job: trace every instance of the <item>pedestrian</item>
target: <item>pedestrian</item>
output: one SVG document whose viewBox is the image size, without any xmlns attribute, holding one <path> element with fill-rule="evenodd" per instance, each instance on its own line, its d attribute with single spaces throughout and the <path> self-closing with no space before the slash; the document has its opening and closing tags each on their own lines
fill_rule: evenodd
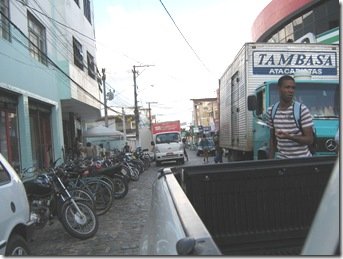
<svg viewBox="0 0 343 259">
<path fill-rule="evenodd" d="M 98 149 L 99 153 L 99 157 L 103 159 L 104 157 L 105 159 L 106 154 L 106 150 L 103 145 L 102 143 L 100 144 L 99 145 L 99 151 Z"/>
<path fill-rule="evenodd" d="M 182 139 L 183 145 L 183 147 L 184 155 L 187 161 L 189 161 L 187 152 L 186 151 L 186 138 L 184 138 Z"/>
<path fill-rule="evenodd" d="M 131 153 L 131 148 L 128 144 L 128 142 L 125 142 L 125 144 L 123 148 L 123 152 L 126 153 Z"/>
<path fill-rule="evenodd" d="M 313 120 L 308 108 L 302 103 L 294 102 L 295 89 L 296 85 L 294 78 L 288 75 L 284 75 L 279 78 L 278 82 L 279 102 L 268 108 L 267 124 L 270 128 L 270 137 L 269 158 L 273 159 L 275 155 L 278 159 L 287 158 L 308 157 L 312 156 L 309 147 L 314 141 L 313 130 Z M 297 122 L 295 107 L 300 107 L 299 109 L 300 117 Z"/>
<path fill-rule="evenodd" d="M 209 143 L 208 139 L 207 139 L 205 134 L 203 134 L 202 138 L 200 142 L 201 143 L 199 143 L 202 148 L 203 152 L 203 162 L 206 163 L 204 162 L 208 163 L 208 157 Z"/>
<path fill-rule="evenodd" d="M 91 159 L 91 160 L 95 158 L 97 156 L 97 152 L 96 147 L 89 142 L 87 142 L 86 145 L 87 146 L 83 148 L 83 151 L 85 154 L 86 159 Z"/>
<path fill-rule="evenodd" d="M 216 155 L 214 159 L 215 163 L 221 163 L 224 161 L 222 160 L 223 154 L 223 150 L 220 146 L 219 144 L 219 140 L 218 136 L 216 136 L 214 137 L 215 151 Z"/>
</svg>

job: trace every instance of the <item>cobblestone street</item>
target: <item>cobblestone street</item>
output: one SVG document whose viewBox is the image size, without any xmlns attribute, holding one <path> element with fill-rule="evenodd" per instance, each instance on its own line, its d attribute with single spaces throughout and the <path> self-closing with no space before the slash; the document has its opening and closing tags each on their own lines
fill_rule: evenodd
<svg viewBox="0 0 343 259">
<path fill-rule="evenodd" d="M 35 231 L 34 240 L 31 244 L 31 255 L 36 256 L 99 255 L 139 255 L 139 244 L 143 229 L 150 209 L 152 185 L 157 173 L 157 169 L 154 162 L 150 169 L 141 174 L 138 182 L 132 181 L 129 184 L 129 193 L 122 199 L 114 200 L 112 207 L 107 213 L 99 217 L 99 228 L 97 234 L 92 238 L 85 240 L 80 240 L 69 235 L 64 229 L 58 220 L 54 219 L 52 225 L 46 225 L 43 229 Z M 188 151 L 190 160 L 187 164 L 199 164 L 203 161 L 195 155 L 195 151 Z M 163 167 L 174 166 L 176 164 L 167 164 Z M 213 164 L 213 157 L 209 158 Z"/>
</svg>

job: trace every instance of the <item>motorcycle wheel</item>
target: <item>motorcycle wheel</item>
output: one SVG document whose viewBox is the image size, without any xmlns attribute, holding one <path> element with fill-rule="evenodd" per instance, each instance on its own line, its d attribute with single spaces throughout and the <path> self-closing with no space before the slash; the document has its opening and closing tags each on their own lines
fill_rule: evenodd
<svg viewBox="0 0 343 259">
<path fill-rule="evenodd" d="M 131 179 L 130 174 L 130 170 L 127 166 L 123 165 L 122 166 L 120 173 L 124 176 L 126 181 L 129 182 Z"/>
<path fill-rule="evenodd" d="M 82 240 L 87 239 L 94 236 L 98 229 L 99 224 L 97 216 L 93 209 L 86 203 L 79 200 L 75 200 L 75 202 L 82 214 L 80 214 L 75 205 L 71 200 L 63 204 L 61 212 L 61 216 L 60 220 L 66 231 L 72 236 Z"/>
<path fill-rule="evenodd" d="M 135 160 L 135 165 L 139 172 L 139 174 L 142 174 L 145 170 L 144 166 L 144 162 L 142 160 L 138 159 Z"/>
<path fill-rule="evenodd" d="M 112 181 L 114 185 L 114 189 L 113 194 L 115 199 L 120 199 L 126 196 L 128 192 L 128 188 L 129 189 L 127 181 L 122 177 L 121 177 L 114 175 L 112 179 Z"/>
<path fill-rule="evenodd" d="M 100 179 L 107 183 L 111 188 L 112 191 L 114 191 L 115 187 L 113 182 L 111 178 L 108 176 L 104 175 L 100 175 L 99 178 Z"/>
<path fill-rule="evenodd" d="M 91 193 L 89 191 L 78 188 L 76 188 L 68 190 L 71 195 L 74 199 L 75 200 L 82 201 L 88 204 L 93 209 L 95 209 L 95 202 L 93 198 Z"/>
<path fill-rule="evenodd" d="M 96 180 L 88 181 L 87 184 L 87 189 L 91 192 L 95 202 L 96 213 L 98 216 L 101 215 L 105 214 L 111 207 L 113 202 L 113 194 L 110 185 L 103 181 L 103 180 L 98 179 Z"/>
<path fill-rule="evenodd" d="M 140 176 L 139 170 L 137 168 L 133 167 L 130 169 L 130 177 L 131 177 L 130 179 L 134 181 L 138 181 Z"/>
</svg>

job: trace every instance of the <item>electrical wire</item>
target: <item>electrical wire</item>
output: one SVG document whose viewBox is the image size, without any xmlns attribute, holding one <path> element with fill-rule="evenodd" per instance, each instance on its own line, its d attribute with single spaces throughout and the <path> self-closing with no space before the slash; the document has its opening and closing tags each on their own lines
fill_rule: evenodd
<svg viewBox="0 0 343 259">
<path fill-rule="evenodd" d="M 209 73 L 209 70 L 202 60 L 201 59 L 194 49 L 190 44 L 186 38 L 177 25 L 175 21 L 163 3 L 162 0 L 159 0 L 162 5 L 164 9 L 167 13 L 170 18 L 177 29 L 189 47 L 195 55 L 200 62 Z"/>
<path fill-rule="evenodd" d="M 104 105 L 104 103 L 103 103 L 89 92 L 77 82 L 72 78 L 52 60 L 48 57 L 48 55 L 43 52 L 32 42 L 30 40 L 9 18 L 0 10 L 0 15 L 4 18 L 31 44 L 40 52 L 40 54 L 46 58 L 48 62 L 73 83 L 81 90 L 92 99 L 99 103 Z M 21 42 L 21 44 L 27 48 L 29 51 L 29 47 L 25 45 L 25 44 Z"/>
<path fill-rule="evenodd" d="M 53 46 L 55 42 L 60 42 L 62 46 L 62 48 L 56 48 L 55 50 L 63 57 L 71 63 L 73 63 L 74 54 L 73 50 L 73 46 L 69 40 L 65 37 L 64 32 L 61 31 L 55 23 L 55 29 L 59 32 L 60 36 L 59 36 L 54 32 L 52 32 L 52 29 L 46 23 L 41 20 L 40 22 L 49 33 L 52 39 L 54 39 L 54 42 L 51 41 L 50 37 L 47 37 L 47 41 L 49 42 L 51 46 Z M 63 25 L 67 28 L 77 32 L 77 33 L 87 37 L 87 38 L 93 40 L 91 41 L 95 42 L 95 39 L 93 39 L 84 34 L 81 33 L 69 26 L 65 25 L 62 23 L 52 18 L 46 14 L 45 14 L 43 9 L 39 3 L 35 0 L 33 0 L 36 4 L 41 10 L 42 11 L 40 11 L 33 7 L 27 4 L 23 3 L 19 0 L 15 0 L 19 3 L 20 3 L 25 6 L 33 12 L 39 13 L 39 14 L 43 15 L 42 19 L 46 18 L 50 21 L 57 23 L 59 25 Z M 82 59 L 82 66 L 87 70 L 89 70 L 88 63 L 88 61 L 86 65 L 86 60 Z M 22 13 L 23 17 L 27 17 L 26 16 L 18 6 L 14 6 L 16 7 L 18 11 Z M 90 48 L 95 48 L 95 46 L 93 45 L 88 44 L 87 42 L 83 42 L 83 43 L 88 45 L 92 47 Z M 55 8 L 56 12 L 63 18 L 63 17 L 60 13 L 57 8 Z M 64 50 L 64 53 L 60 52 Z M 38 19 L 38 17 L 34 18 Z M 64 41 L 62 39 L 63 37 Z"/>
<path fill-rule="evenodd" d="M 56 52 L 58 53 L 68 61 L 71 63 L 73 62 L 73 58 L 74 54 L 73 53 L 68 46 L 68 41 L 63 35 L 63 33 L 57 28 L 56 28 L 60 33 L 61 37 L 65 39 L 65 42 L 62 41 L 60 37 L 59 37 L 54 33 L 52 33 L 50 28 L 45 22 L 41 20 L 39 21 L 46 30 L 49 34 L 50 32 L 50 37 L 46 37 L 46 41 L 52 46 L 53 46 L 55 42 L 60 42 L 62 46 L 61 48 L 55 48 Z M 20 7 L 18 7 L 14 2 L 14 7 L 22 14 L 24 18 L 26 18 L 26 14 L 22 11 Z M 83 66 L 87 69 L 88 69 L 87 65 L 84 64 L 84 62 L 83 62 Z M 31 7 L 26 4 L 24 5 L 30 9 L 30 8 Z M 33 15 L 37 20 L 38 20 L 38 17 L 37 17 Z M 53 38 L 54 42 L 51 42 Z M 60 52 L 63 50 L 65 52 Z M 38 4 L 35 0 L 34 1 Z"/>
<path fill-rule="evenodd" d="M 51 46 L 53 46 L 53 42 L 51 40 L 52 39 L 56 40 L 56 42 L 60 41 L 62 43 L 62 47 L 55 50 L 59 53 L 59 54 L 67 60 L 71 61 L 70 55 L 69 57 L 68 53 L 63 53 L 59 50 L 63 50 L 67 52 L 68 52 L 68 46 L 64 45 L 66 44 L 60 40 L 60 38 L 55 35 L 51 33 L 51 38 L 50 37 L 46 37 L 46 41 L 50 43 Z M 21 13 L 24 18 L 26 18 L 26 15 L 21 8 L 14 3 L 14 5 L 13 5 L 17 10 L 20 14 Z M 46 30 L 48 32 L 50 32 L 49 28 L 43 21 L 39 21 Z M 33 16 L 38 20 L 38 17 Z"/>
<path fill-rule="evenodd" d="M 20 0 L 15 0 L 18 2 L 28 7 L 32 10 L 39 13 L 52 21 L 53 21 L 66 28 L 71 30 L 84 37 L 90 40 L 95 42 L 96 41 L 95 39 L 88 36 L 89 35 L 84 34 L 77 30 L 67 25 L 60 22 L 59 21 L 54 19 L 43 12 L 36 9 L 32 7 L 27 4 L 24 3 Z M 40 5 L 35 1 L 38 6 Z M 56 10 L 58 9 L 56 8 L 55 8 Z"/>
<path fill-rule="evenodd" d="M 95 41 L 95 39 L 90 38 L 86 35 L 79 32 L 71 27 L 64 24 L 50 17 L 49 15 L 45 14 L 43 9 L 40 5 L 36 0 L 33 0 L 41 10 L 42 11 L 40 11 L 33 7 L 28 5 L 29 4 L 23 4 L 29 9 L 42 15 L 49 20 L 63 26 L 64 27 L 72 30 L 93 41 Z M 51 31 L 50 27 L 45 23 L 41 21 L 41 22 L 50 33 L 51 37 L 56 39 L 56 41 L 60 41 L 63 45 L 64 44 L 68 45 L 68 41 L 58 27 L 56 25 L 56 28 L 59 32 L 61 36 L 65 39 L 65 43 L 61 41 L 60 37 L 58 37 L 53 33 Z M 67 53 L 66 52 L 67 56 L 62 53 L 58 50 L 56 51 L 58 52 L 68 60 L 72 63 L 73 61 L 73 53 L 70 51 L 68 52 L 68 49 L 72 49 L 73 47 L 70 43 L 69 46 L 71 48 L 66 47 L 61 49 L 65 49 L 68 53 Z M 121 103 L 124 103 L 126 107 L 128 102 L 128 101 L 123 98 Z M 115 89 L 106 82 L 106 86 L 107 84 L 111 89 L 115 91 Z M 55 8 L 60 17 L 63 18 L 63 17 L 59 12 L 57 8 Z M 88 69 L 87 65 L 83 62 L 83 66 L 87 69 Z M 114 96 L 118 97 L 120 93 L 118 93 Z M 18 11 L 20 11 L 18 7 L 17 6 Z M 51 45 L 53 45 L 51 41 Z M 128 56 L 125 57 L 129 58 Z M 24 13 L 23 16 L 25 16 Z"/>
</svg>

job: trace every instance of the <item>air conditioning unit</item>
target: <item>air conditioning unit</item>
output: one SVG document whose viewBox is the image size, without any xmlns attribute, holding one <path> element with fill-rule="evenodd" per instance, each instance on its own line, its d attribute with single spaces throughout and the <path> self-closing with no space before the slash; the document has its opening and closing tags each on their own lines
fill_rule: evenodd
<svg viewBox="0 0 343 259">
<path fill-rule="evenodd" d="M 310 32 L 306 34 L 300 38 L 293 42 L 298 43 L 315 43 L 317 42 L 316 37 L 312 32 Z"/>
</svg>

